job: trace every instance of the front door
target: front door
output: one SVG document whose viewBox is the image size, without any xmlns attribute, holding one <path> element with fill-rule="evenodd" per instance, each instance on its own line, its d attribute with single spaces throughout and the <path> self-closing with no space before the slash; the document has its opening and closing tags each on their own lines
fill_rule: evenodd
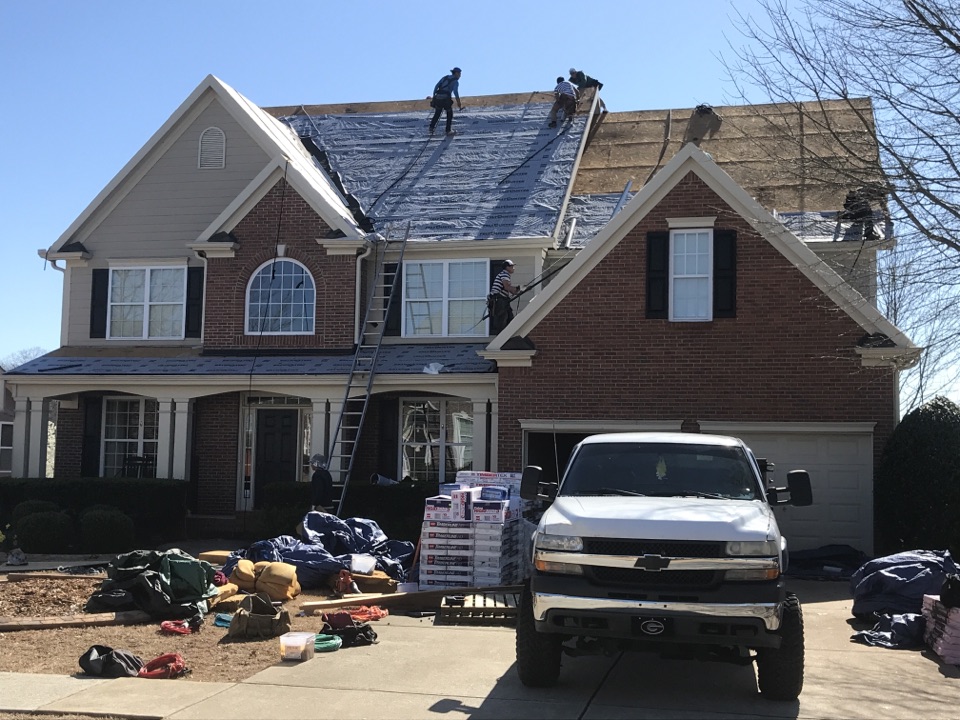
<svg viewBox="0 0 960 720">
<path fill-rule="evenodd" d="M 300 411 L 296 409 L 258 409 L 256 419 L 256 443 L 255 450 L 256 462 L 254 476 L 255 508 L 263 507 L 263 489 L 268 485 L 275 482 L 293 482 L 297 480 L 301 461 L 298 446 L 298 424 Z"/>
</svg>

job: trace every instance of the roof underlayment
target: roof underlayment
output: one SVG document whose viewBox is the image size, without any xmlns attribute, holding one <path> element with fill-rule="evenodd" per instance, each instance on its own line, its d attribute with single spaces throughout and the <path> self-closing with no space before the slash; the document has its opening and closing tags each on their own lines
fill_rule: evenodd
<svg viewBox="0 0 960 720">
<path fill-rule="evenodd" d="M 393 226 L 399 234 L 411 223 L 410 240 L 501 239 L 552 236 L 559 220 L 586 124 L 586 115 L 579 115 L 555 128 L 548 127 L 549 104 L 539 103 L 470 107 L 454 115 L 454 137 L 443 134 L 443 116 L 434 135 L 428 134 L 428 114 L 421 111 L 287 116 L 280 119 L 314 144 L 332 176 L 345 193 L 357 199 L 364 214 L 374 221 L 375 230 L 382 233 Z"/>
</svg>

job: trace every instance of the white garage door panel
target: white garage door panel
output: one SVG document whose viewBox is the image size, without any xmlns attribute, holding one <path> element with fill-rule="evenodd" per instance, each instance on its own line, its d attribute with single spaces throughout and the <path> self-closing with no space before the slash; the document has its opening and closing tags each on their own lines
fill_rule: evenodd
<svg viewBox="0 0 960 720">
<path fill-rule="evenodd" d="M 719 432 L 739 436 L 747 443 L 758 457 L 763 457 L 775 463 L 774 481 L 779 486 L 786 486 L 787 471 L 804 468 L 810 475 L 815 505 L 805 508 L 782 506 L 775 509 L 779 524 L 792 550 L 811 549 L 830 544 L 848 544 L 869 554 L 873 552 L 873 438 L 871 432 L 860 430 L 846 432 L 841 424 L 823 430 L 807 425 L 791 430 L 788 426 L 779 425 L 777 430 L 757 430 L 755 426 L 739 432 L 734 428 L 703 429 L 704 432 Z"/>
</svg>

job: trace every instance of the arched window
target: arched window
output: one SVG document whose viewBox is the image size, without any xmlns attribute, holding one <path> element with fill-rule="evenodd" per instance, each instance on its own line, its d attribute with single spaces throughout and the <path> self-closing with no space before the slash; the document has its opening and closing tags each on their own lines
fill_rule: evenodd
<svg viewBox="0 0 960 720">
<path fill-rule="evenodd" d="M 225 134 L 220 128 L 211 127 L 204 130 L 200 137 L 198 155 L 198 169 L 221 169 L 225 167 Z"/>
<path fill-rule="evenodd" d="M 314 330 L 315 306 L 315 284 L 308 270 L 298 262 L 288 259 L 274 259 L 265 264 L 255 272 L 248 286 L 246 308 L 246 334 L 312 334 Z"/>
</svg>

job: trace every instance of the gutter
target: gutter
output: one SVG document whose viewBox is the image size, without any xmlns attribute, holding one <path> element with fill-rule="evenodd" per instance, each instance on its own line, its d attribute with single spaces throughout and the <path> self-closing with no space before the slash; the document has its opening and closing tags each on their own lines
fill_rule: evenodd
<svg viewBox="0 0 960 720">
<path fill-rule="evenodd" d="M 355 345 L 359 345 L 362 338 L 360 337 L 361 329 L 360 325 L 362 321 L 359 315 L 361 299 L 361 284 L 362 266 L 363 260 L 370 256 L 374 247 L 374 243 L 370 240 L 369 235 L 365 237 L 366 249 L 356 257 L 355 283 L 355 321 L 354 338 Z"/>
</svg>

